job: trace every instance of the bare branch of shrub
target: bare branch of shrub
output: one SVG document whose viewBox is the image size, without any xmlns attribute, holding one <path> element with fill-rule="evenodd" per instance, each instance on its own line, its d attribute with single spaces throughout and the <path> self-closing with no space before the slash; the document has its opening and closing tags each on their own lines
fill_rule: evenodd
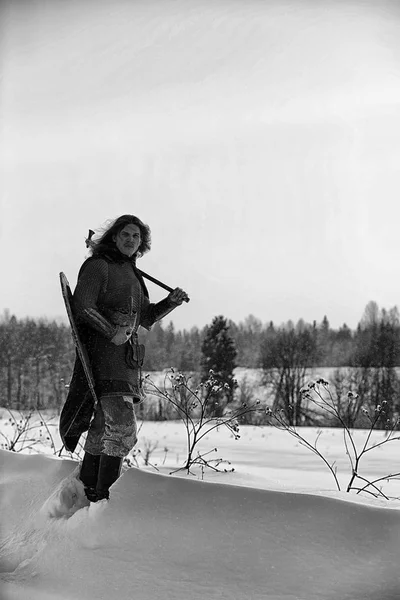
<svg viewBox="0 0 400 600">
<path fill-rule="evenodd" d="M 182 421 L 186 430 L 187 446 L 185 462 L 183 466 L 173 472 L 185 469 L 189 474 L 193 465 L 199 465 L 210 468 L 216 471 L 227 472 L 227 468 L 219 469 L 219 465 L 229 462 L 222 459 L 210 459 L 209 455 L 218 449 L 214 449 L 203 453 L 198 452 L 198 445 L 208 434 L 219 427 L 226 427 L 233 435 L 235 439 L 240 439 L 239 426 L 241 418 L 253 412 L 261 411 L 260 402 L 256 401 L 249 404 L 243 403 L 238 407 L 227 409 L 222 416 L 210 416 L 209 408 L 212 403 L 215 408 L 218 399 L 224 391 L 227 384 L 222 383 L 214 376 L 214 372 L 210 370 L 208 379 L 193 389 L 190 384 L 190 378 L 179 372 L 170 369 L 165 376 L 163 388 L 159 387 L 147 376 L 146 380 L 151 393 L 168 401 L 174 408 L 178 418 Z"/>
<path fill-rule="evenodd" d="M 351 473 L 349 481 L 346 487 L 346 492 L 354 491 L 358 493 L 366 492 L 376 497 L 380 496 L 389 499 L 376 484 L 384 480 L 397 479 L 400 473 L 390 474 L 371 481 L 360 474 L 360 463 L 364 455 L 372 450 L 392 441 L 400 441 L 400 436 L 394 436 L 399 424 L 399 418 L 392 422 L 387 418 L 387 437 L 382 441 L 371 444 L 371 437 L 378 424 L 385 417 L 387 401 L 377 406 L 372 414 L 366 409 L 362 407 L 362 412 L 368 420 L 369 426 L 364 442 L 361 449 L 357 448 L 352 432 L 342 415 L 343 407 L 333 396 L 329 388 L 329 382 L 321 377 L 315 381 L 310 383 L 300 391 L 303 397 L 313 404 L 320 410 L 326 413 L 338 421 L 343 429 L 345 451 L 349 460 Z M 317 447 L 319 434 L 314 444 L 310 443 L 289 421 L 283 411 L 274 411 L 267 409 L 270 424 L 279 429 L 286 431 L 297 439 L 299 443 L 309 449 L 323 461 L 333 476 L 337 489 L 341 490 L 337 475 L 337 471 L 333 462 L 331 465 Z M 357 395 L 349 391 L 346 399 L 350 403 L 354 401 L 360 402 Z M 363 487 L 356 485 L 356 481 L 361 481 L 365 483 Z"/>
<path fill-rule="evenodd" d="M 50 441 L 50 448 L 54 451 L 55 447 L 53 438 L 46 421 L 38 409 L 30 411 L 25 414 L 20 411 L 13 411 L 6 407 L 7 412 L 9 415 L 8 424 L 11 429 L 10 434 L 0 431 L 0 434 L 4 441 L 1 445 L 4 449 L 14 452 L 21 452 L 33 449 L 37 451 L 40 446 L 44 448 L 48 446 Z M 42 431 L 43 427 L 47 434 L 44 440 Z M 37 420 L 35 412 L 36 412 L 40 420 Z"/>
</svg>

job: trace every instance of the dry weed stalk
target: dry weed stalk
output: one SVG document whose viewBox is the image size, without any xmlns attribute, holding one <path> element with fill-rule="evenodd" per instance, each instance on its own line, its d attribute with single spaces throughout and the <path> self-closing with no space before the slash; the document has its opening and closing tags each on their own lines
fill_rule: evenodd
<svg viewBox="0 0 400 600">
<path fill-rule="evenodd" d="M 377 497 L 382 497 L 389 499 L 377 485 L 381 482 L 400 478 L 400 472 L 389 474 L 370 481 L 360 473 L 360 462 L 367 453 L 387 443 L 394 441 L 400 441 L 400 436 L 395 434 L 399 424 L 398 418 L 393 422 L 386 418 L 386 435 L 383 441 L 371 443 L 372 434 L 378 424 L 385 417 L 387 401 L 377 406 L 372 415 L 365 407 L 361 410 L 370 423 L 361 449 L 357 448 L 352 432 L 341 415 L 341 411 L 329 388 L 329 382 L 322 378 L 315 380 L 300 390 L 303 397 L 339 422 L 343 430 L 344 446 L 350 463 L 351 473 L 349 481 L 346 487 L 346 492 L 354 491 L 358 493 L 365 492 Z M 294 425 L 290 425 L 282 411 L 273 411 L 269 408 L 267 412 L 269 423 L 279 429 L 286 431 L 296 438 L 300 444 L 309 449 L 320 458 L 331 472 L 338 490 L 342 491 L 337 475 L 337 469 L 334 462 L 330 463 L 318 448 L 318 441 L 322 432 L 319 431 L 314 444 L 305 439 L 305 438 Z M 357 394 L 349 391 L 347 395 L 348 402 L 357 401 Z"/>
<path fill-rule="evenodd" d="M 223 397 L 227 385 L 221 382 L 215 377 L 214 372 L 210 369 L 208 379 L 193 389 L 190 385 L 190 378 L 179 372 L 177 373 L 171 368 L 165 375 L 163 387 L 159 387 L 147 376 L 147 384 L 153 394 L 168 401 L 174 408 L 178 417 L 182 422 L 186 430 L 187 444 L 186 458 L 183 466 L 174 471 L 185 470 L 192 474 L 191 468 L 196 465 L 209 468 L 221 472 L 233 471 L 233 468 L 218 468 L 222 465 L 231 463 L 221 458 L 210 458 L 211 454 L 218 451 L 217 447 L 202 453 L 198 451 L 199 443 L 212 431 L 222 426 L 227 428 L 233 435 L 236 440 L 240 438 L 239 425 L 241 418 L 250 413 L 261 410 L 259 401 L 250 404 L 242 403 L 224 411 L 223 416 L 213 416 L 210 412 L 211 406 L 215 407 L 216 403 Z"/>
</svg>

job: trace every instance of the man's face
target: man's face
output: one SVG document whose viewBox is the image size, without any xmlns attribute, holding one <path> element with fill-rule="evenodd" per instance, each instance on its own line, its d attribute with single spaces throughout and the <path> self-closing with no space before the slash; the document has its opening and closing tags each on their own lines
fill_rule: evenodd
<svg viewBox="0 0 400 600">
<path fill-rule="evenodd" d="M 128 224 L 116 235 L 112 238 L 115 242 L 118 249 L 121 253 L 130 257 L 137 251 L 141 243 L 141 236 L 140 229 L 137 225 L 133 224 Z"/>
</svg>

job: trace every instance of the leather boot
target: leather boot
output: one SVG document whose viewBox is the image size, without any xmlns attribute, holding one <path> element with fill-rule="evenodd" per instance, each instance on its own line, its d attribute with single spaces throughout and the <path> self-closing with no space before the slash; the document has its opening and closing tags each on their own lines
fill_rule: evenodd
<svg viewBox="0 0 400 600">
<path fill-rule="evenodd" d="M 100 463 L 100 459 L 101 455 L 93 455 L 87 452 L 85 452 L 81 467 L 80 474 L 80 480 L 84 483 L 85 493 L 89 501 L 96 502 L 98 498 L 97 497 L 96 489 L 98 477 Z"/>
<path fill-rule="evenodd" d="M 123 459 L 119 457 L 111 456 L 104 454 L 100 455 L 100 462 L 97 482 L 96 491 L 98 500 L 105 499 L 109 499 L 109 489 L 115 481 L 119 478 Z"/>
</svg>

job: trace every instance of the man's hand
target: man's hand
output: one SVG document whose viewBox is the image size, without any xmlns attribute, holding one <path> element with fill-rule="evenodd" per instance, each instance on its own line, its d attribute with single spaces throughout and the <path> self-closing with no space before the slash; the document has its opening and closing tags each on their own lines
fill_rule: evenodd
<svg viewBox="0 0 400 600">
<path fill-rule="evenodd" d="M 116 333 L 110 341 L 116 345 L 121 345 L 127 342 L 130 338 L 132 334 L 133 330 L 133 329 L 128 326 L 118 326 L 118 329 Z"/>
<path fill-rule="evenodd" d="M 181 303 L 185 301 L 188 302 L 189 298 L 186 292 L 180 288 L 175 288 L 168 296 L 169 301 L 177 306 L 183 304 Z"/>
</svg>

